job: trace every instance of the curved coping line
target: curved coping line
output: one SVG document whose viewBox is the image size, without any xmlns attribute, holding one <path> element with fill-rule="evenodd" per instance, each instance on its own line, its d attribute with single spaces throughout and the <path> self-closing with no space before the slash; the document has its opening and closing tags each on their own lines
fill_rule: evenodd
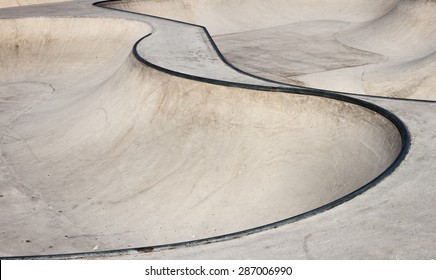
<svg viewBox="0 0 436 280">
<path fill-rule="evenodd" d="M 181 24 L 199 28 L 204 32 L 216 53 L 220 59 L 225 64 L 234 70 L 242 74 L 256 79 L 275 84 L 294 87 L 294 86 L 290 84 L 272 80 L 254 75 L 250 73 L 244 71 L 236 67 L 227 60 L 223 55 L 212 38 L 212 37 L 205 26 L 200 25 L 187 22 L 170 19 L 153 15 L 139 13 L 115 8 L 111 7 L 101 6 L 103 4 L 114 2 L 118 2 L 122 3 L 124 0 L 107 0 L 105 1 L 101 1 L 91 4 L 98 7 L 112 10 L 116 11 L 129 13 L 154 18 Z"/>
<path fill-rule="evenodd" d="M 0 259 L 6 260 L 17 259 L 70 259 L 93 258 L 140 254 L 182 248 L 190 247 L 240 238 L 249 235 L 272 229 L 308 218 L 331 209 L 344 203 L 354 198 L 370 189 L 394 172 L 406 156 L 410 148 L 411 140 L 409 131 L 404 123 L 393 113 L 381 107 L 369 102 L 343 95 L 334 92 L 321 90 L 283 88 L 236 83 L 205 78 L 198 77 L 174 71 L 157 66 L 143 59 L 137 52 L 137 45 L 144 39 L 152 34 L 148 34 L 136 42 L 132 51 L 135 57 L 142 63 L 152 68 L 165 73 L 183 78 L 219 85 L 273 92 L 283 92 L 291 94 L 298 94 L 321 97 L 345 102 L 360 106 L 375 112 L 383 116 L 394 124 L 400 134 L 402 142 L 401 150 L 396 158 L 386 170 L 369 182 L 358 189 L 342 197 L 324 205 L 304 213 L 281 220 L 260 226 L 244 230 L 206 238 L 188 241 L 167 244 L 139 247 L 87 252 L 57 254 L 2 257 Z"/>
<path fill-rule="evenodd" d="M 272 229 L 304 219 L 329 210 L 350 200 L 370 189 L 392 173 L 400 164 L 406 156 L 409 150 L 411 142 L 410 134 L 405 124 L 394 114 L 387 110 L 372 103 L 350 97 L 321 90 L 313 91 L 309 89 L 303 89 L 296 91 L 290 88 L 278 88 L 263 86 L 243 84 L 198 77 L 177 72 L 157 66 L 143 59 L 137 52 L 137 45 L 144 39 L 152 34 L 148 34 L 136 42 L 132 51 L 135 57 L 142 63 L 152 68 L 165 73 L 183 78 L 224 86 L 229 86 L 254 90 L 274 92 L 283 92 L 291 94 L 298 94 L 316 96 L 345 102 L 360 106 L 375 112 L 383 116 L 394 124 L 400 134 L 402 145 L 401 149 L 397 157 L 389 167 L 374 179 L 358 189 L 338 199 L 317 208 L 295 216 L 264 225 L 232 233 L 200 239 L 160 245 L 99 251 L 59 254 L 43 255 L 0 257 L 1 259 L 71 259 L 107 257 L 136 254 L 140 254 L 201 245 L 234 239 Z"/>
<path fill-rule="evenodd" d="M 111 7 L 101 6 L 103 4 L 118 2 L 122 3 L 124 0 L 107 0 L 103 1 L 99 1 L 92 4 L 94 6 L 111 10 L 128 13 L 145 16 L 149 17 L 173 22 L 200 28 L 204 31 L 210 43 L 218 56 L 223 62 L 225 64 L 234 70 L 244 75 L 266 82 L 272 83 L 283 86 L 298 89 L 303 89 L 313 91 L 317 91 L 321 89 L 319 89 L 310 87 L 295 85 L 289 83 L 281 82 L 254 75 L 238 68 L 226 59 L 219 49 L 206 27 L 201 25 L 192 23 L 163 17 L 147 14 L 119 9 Z M 415 99 L 411 98 L 401 98 L 381 96 L 359 93 L 353 93 L 337 91 L 326 90 L 322 89 L 323 92 L 329 92 L 333 94 L 338 94 L 354 96 L 359 97 L 366 97 L 380 99 L 391 100 L 406 101 L 426 103 L 436 103 L 436 100 Z"/>
</svg>

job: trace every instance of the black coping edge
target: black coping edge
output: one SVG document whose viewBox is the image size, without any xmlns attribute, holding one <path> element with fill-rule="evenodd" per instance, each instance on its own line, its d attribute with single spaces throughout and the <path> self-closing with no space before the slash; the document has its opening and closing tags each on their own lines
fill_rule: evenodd
<svg viewBox="0 0 436 280">
<path fill-rule="evenodd" d="M 360 188 L 336 200 L 314 209 L 301 214 L 271 223 L 256 227 L 232 233 L 200 239 L 174 243 L 131 248 L 125 248 L 109 250 L 86 252 L 56 254 L 0 257 L 1 260 L 19 260 L 70 259 L 103 258 L 127 255 L 137 255 L 174 249 L 190 247 L 235 239 L 260 232 L 272 229 L 302 220 L 324 212 L 342 204 L 354 198 L 372 188 L 395 171 L 395 170 L 405 158 L 409 151 L 411 143 L 410 133 L 407 127 L 396 115 L 385 109 L 372 103 L 344 95 L 338 92 L 309 88 L 289 88 L 264 86 L 236 83 L 205 78 L 198 77 L 178 72 L 157 66 L 143 59 L 137 52 L 137 47 L 140 42 L 152 34 L 152 33 L 145 36 L 136 42 L 132 51 L 135 57 L 142 63 L 154 69 L 179 77 L 218 85 L 243 88 L 254 90 L 273 92 L 283 92 L 291 94 L 299 94 L 327 98 L 345 102 L 360 106 L 373 111 L 381 115 L 393 123 L 399 132 L 402 142 L 402 147 L 397 157 L 387 169 L 378 176 Z M 95 5 L 113 1 L 102 1 L 92 4 Z"/>
</svg>

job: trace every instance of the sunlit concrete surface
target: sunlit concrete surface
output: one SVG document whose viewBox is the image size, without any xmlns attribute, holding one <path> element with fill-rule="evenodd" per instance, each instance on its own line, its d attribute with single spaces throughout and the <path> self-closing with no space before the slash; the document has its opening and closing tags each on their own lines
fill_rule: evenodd
<svg viewBox="0 0 436 280">
<path fill-rule="evenodd" d="M 199 24 L 206 26 L 213 36 L 221 51 L 227 59 L 242 70 L 267 78 L 296 85 L 372 95 L 431 100 L 435 100 L 436 70 L 436 3 L 432 1 L 381 0 L 365 1 L 295 1 L 280 0 L 264 1 L 259 0 L 251 1 L 192 0 L 152 1 L 126 0 L 105 5 L 114 8 L 156 15 Z"/>
<path fill-rule="evenodd" d="M 262 1 L 117 1 L 92 5 L 94 1 L 27 1 L 26 6 L 12 5 L 0 10 L 0 131 L 1 143 L 0 186 L 1 216 L 0 257 L 33 256 L 63 258 L 316 258 L 352 259 L 357 258 L 434 258 L 436 237 L 434 175 L 436 124 L 433 97 L 435 56 L 434 17 L 435 3 L 430 1 L 334 1 L 321 10 L 319 1 L 271 1 L 269 11 Z M 415 23 L 404 26 L 389 31 L 405 14 L 414 15 Z M 420 98 L 426 101 L 377 97 L 371 95 Z M 298 73 L 283 80 L 277 71 Z M 400 43 L 408 38 L 413 42 L 411 46 Z M 196 25 L 166 19 L 162 17 L 200 24 Z M 367 79 L 357 72 L 363 70 Z"/>
</svg>

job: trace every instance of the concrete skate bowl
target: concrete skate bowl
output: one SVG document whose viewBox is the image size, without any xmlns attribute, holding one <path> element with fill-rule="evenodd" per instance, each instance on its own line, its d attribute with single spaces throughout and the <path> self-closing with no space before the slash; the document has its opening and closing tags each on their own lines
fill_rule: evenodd
<svg viewBox="0 0 436 280">
<path fill-rule="evenodd" d="M 329 209 L 363 192 L 390 173 L 404 156 L 408 143 L 406 130 L 400 121 L 390 113 L 374 105 L 347 97 L 327 94 L 305 95 L 259 87 L 243 87 L 215 85 L 169 75 L 142 63 L 130 51 L 137 40 L 153 30 L 147 23 L 111 18 L 22 18 L 1 20 L 0 80 L 2 203 L 10 204 L 2 234 L 8 237 L 0 246 L 2 256 L 61 254 L 133 248 L 176 246 L 224 239 L 278 226 Z"/>
<path fill-rule="evenodd" d="M 100 6 L 158 16 L 202 25 L 206 27 L 226 59 L 238 68 L 246 72 L 269 79 L 302 87 L 317 88 L 342 92 L 400 98 L 427 100 L 435 100 L 436 78 L 434 74 L 436 69 L 436 1 L 411 1 L 407 0 L 373 1 L 324 1 L 274 0 L 270 1 L 252 0 L 234 1 L 212 0 L 170 0 L 164 1 L 122 0 L 98 4 Z"/>
</svg>

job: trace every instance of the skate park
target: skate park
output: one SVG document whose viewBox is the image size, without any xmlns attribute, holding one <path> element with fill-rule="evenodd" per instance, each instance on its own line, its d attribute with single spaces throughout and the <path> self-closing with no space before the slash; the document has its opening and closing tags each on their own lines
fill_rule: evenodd
<svg viewBox="0 0 436 280">
<path fill-rule="evenodd" d="M 436 178 L 433 171 L 436 154 L 434 113 L 436 56 L 436 3 L 432 1 L 176 1 L 71 1 L 17 0 L 0 3 L 1 36 L 0 66 L 1 146 L 1 221 L 0 254 L 1 258 L 204 259 L 430 259 L 435 257 L 434 185 Z"/>
</svg>

